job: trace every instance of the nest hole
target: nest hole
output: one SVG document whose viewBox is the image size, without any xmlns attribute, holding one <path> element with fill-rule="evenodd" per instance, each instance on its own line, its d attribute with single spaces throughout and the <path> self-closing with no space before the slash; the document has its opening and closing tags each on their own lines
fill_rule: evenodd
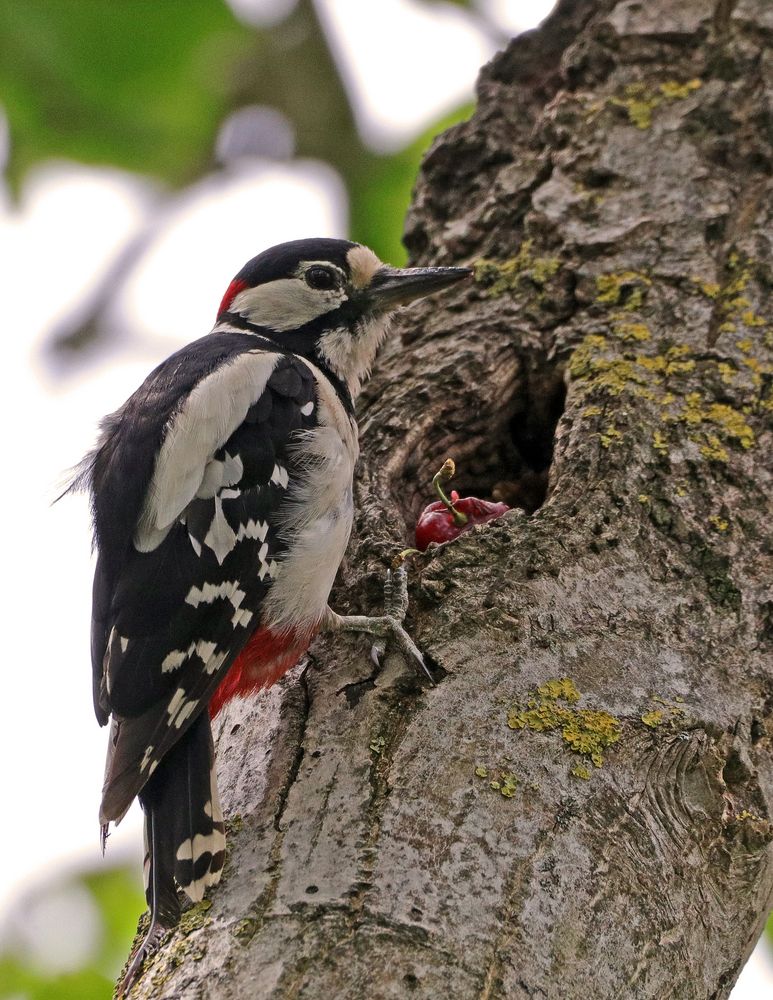
<svg viewBox="0 0 773 1000">
<path fill-rule="evenodd" d="M 442 422 L 435 422 L 422 444 L 406 457 L 404 483 L 411 484 L 412 493 L 405 504 L 407 517 L 414 522 L 425 505 L 433 498 L 431 480 L 448 456 L 456 462 L 456 476 L 446 486 L 447 493 L 454 488 L 461 495 L 497 500 L 532 515 L 548 497 L 556 428 L 565 406 L 566 390 L 563 369 L 558 365 L 523 361 L 503 395 L 484 403 L 478 394 L 474 400 L 451 401 Z"/>
</svg>

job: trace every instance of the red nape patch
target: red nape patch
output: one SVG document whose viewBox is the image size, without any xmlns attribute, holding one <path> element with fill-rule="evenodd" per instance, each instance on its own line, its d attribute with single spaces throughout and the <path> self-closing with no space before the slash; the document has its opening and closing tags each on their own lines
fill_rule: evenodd
<svg viewBox="0 0 773 1000">
<path fill-rule="evenodd" d="M 302 632 L 278 633 L 266 628 L 257 630 L 250 638 L 232 665 L 216 690 L 209 704 L 210 720 L 214 718 L 226 703 L 236 696 L 244 696 L 270 686 L 296 664 L 306 652 L 317 630 L 316 627 Z"/>
<path fill-rule="evenodd" d="M 248 287 L 248 283 L 242 279 L 234 279 L 230 284 L 221 302 L 218 312 L 218 318 L 224 313 L 228 311 L 233 300 L 241 291 Z"/>
</svg>

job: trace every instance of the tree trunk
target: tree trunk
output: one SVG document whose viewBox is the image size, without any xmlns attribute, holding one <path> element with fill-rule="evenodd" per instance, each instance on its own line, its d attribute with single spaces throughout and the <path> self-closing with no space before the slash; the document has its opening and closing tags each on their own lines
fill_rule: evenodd
<svg viewBox="0 0 773 1000">
<path fill-rule="evenodd" d="M 230 856 L 223 883 L 171 933 L 131 995 L 138 997 L 235 998 L 716 998 L 727 997 L 773 900 L 773 682 L 769 546 L 771 326 L 762 314 L 771 278 L 770 118 L 772 13 L 768 0 L 567 0 L 539 30 L 519 37 L 482 72 L 474 119 L 441 136 L 427 156 L 407 228 L 407 245 L 421 263 L 476 262 L 476 282 L 405 313 L 358 407 L 363 450 L 357 479 L 357 527 L 333 605 L 340 611 L 379 613 L 381 580 L 391 557 L 408 544 L 432 474 L 449 454 L 457 461 L 459 491 L 501 496 L 521 508 L 411 562 L 409 629 L 432 663 L 438 684 L 431 688 L 395 654 L 375 674 L 364 638 L 318 641 L 310 661 L 265 695 L 228 708 L 216 725 L 221 788 L 230 829 Z"/>
</svg>

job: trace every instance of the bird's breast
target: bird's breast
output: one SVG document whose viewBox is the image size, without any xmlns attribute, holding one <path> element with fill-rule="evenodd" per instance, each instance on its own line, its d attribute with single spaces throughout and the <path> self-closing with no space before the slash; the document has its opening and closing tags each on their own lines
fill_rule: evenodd
<svg viewBox="0 0 773 1000">
<path fill-rule="evenodd" d="M 279 533 L 287 545 L 263 609 L 262 623 L 273 630 L 314 628 L 324 615 L 334 579 L 348 544 L 353 518 L 352 479 L 358 452 L 356 426 L 347 414 L 327 380 L 320 374 L 318 378 L 318 427 L 300 434 L 292 449 L 293 474 L 277 522 Z"/>
</svg>

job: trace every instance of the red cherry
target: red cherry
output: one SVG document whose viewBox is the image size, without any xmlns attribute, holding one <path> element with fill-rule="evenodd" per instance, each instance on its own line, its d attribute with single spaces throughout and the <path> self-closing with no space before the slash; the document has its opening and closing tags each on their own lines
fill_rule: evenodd
<svg viewBox="0 0 773 1000">
<path fill-rule="evenodd" d="M 455 469 L 453 461 L 449 459 L 433 479 L 433 485 L 440 499 L 431 503 L 424 508 L 417 522 L 415 538 L 416 548 L 424 552 L 431 542 L 442 544 L 454 539 L 474 525 L 486 523 L 501 516 L 510 509 L 505 503 L 482 500 L 475 497 L 459 498 L 457 491 L 452 491 L 450 499 L 444 494 L 440 482 L 453 476 Z"/>
</svg>

